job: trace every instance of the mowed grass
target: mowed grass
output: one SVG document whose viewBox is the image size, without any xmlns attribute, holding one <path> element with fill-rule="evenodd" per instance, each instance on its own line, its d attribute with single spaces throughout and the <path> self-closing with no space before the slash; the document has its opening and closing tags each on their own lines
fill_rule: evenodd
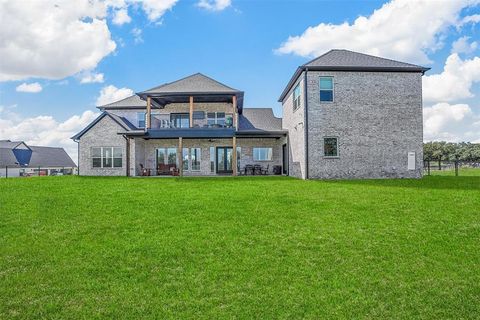
<svg viewBox="0 0 480 320">
<path fill-rule="evenodd" d="M 400 319 L 479 319 L 480 313 L 480 176 L 451 177 L 433 176 L 419 180 L 307 181 L 279 177 L 199 178 L 129 178 L 47 177 L 0 180 L 0 319 L 16 319 L 175 318 L 179 319 L 250 318 L 266 319 L 333 318 L 368 319 L 377 318 Z"/>
<path fill-rule="evenodd" d="M 458 176 L 475 176 L 480 177 L 480 168 L 459 168 L 458 171 Z M 455 176 L 455 171 L 452 167 L 452 169 L 438 170 L 432 170 L 431 169 L 430 174 L 436 176 Z M 425 174 L 427 174 L 426 170 L 425 169 Z"/>
</svg>

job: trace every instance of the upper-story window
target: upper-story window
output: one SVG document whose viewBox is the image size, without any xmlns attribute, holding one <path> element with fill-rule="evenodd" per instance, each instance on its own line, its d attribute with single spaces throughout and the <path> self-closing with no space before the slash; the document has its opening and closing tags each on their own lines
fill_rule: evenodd
<svg viewBox="0 0 480 320">
<path fill-rule="evenodd" d="M 146 118 L 146 113 L 144 112 L 138 112 L 137 115 L 137 124 L 138 128 L 145 128 Z"/>
<path fill-rule="evenodd" d="M 301 105 L 301 91 L 300 84 L 299 82 L 295 88 L 294 87 L 293 96 L 293 110 L 297 110 Z"/>
<path fill-rule="evenodd" d="M 170 118 L 172 124 L 174 128 L 189 128 L 190 124 L 189 115 L 188 113 L 172 113 L 170 116 L 171 120 Z"/>
<path fill-rule="evenodd" d="M 208 112 L 207 115 L 207 125 L 210 126 L 215 126 L 224 127 L 225 125 L 225 112 Z"/>
<path fill-rule="evenodd" d="M 320 77 L 319 81 L 320 93 L 320 102 L 333 102 L 334 98 L 334 92 L 333 77 Z"/>
</svg>

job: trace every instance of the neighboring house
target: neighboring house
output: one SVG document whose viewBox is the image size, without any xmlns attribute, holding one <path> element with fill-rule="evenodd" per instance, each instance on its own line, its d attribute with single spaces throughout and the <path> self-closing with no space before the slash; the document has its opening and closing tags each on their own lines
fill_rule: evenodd
<svg viewBox="0 0 480 320">
<path fill-rule="evenodd" d="M 76 165 L 68 155 L 63 148 L 50 147 L 30 146 L 24 142 L 20 141 L 0 140 L 0 177 L 14 177 L 30 175 L 44 175 L 67 174 L 71 174 L 75 173 Z"/>
<path fill-rule="evenodd" d="M 298 68 L 279 99 L 283 107 L 283 120 L 274 116 L 272 109 L 243 108 L 244 92 L 229 87 L 200 73 L 138 93 L 128 98 L 99 107 L 103 113 L 83 130 L 73 137 L 79 148 L 79 175 L 124 175 L 128 176 L 172 174 L 187 175 L 240 175 L 252 166 L 260 166 L 270 174 L 281 165 L 281 173 L 301 178 L 355 178 L 422 177 L 422 110 L 421 77 L 427 68 L 344 50 L 334 50 Z"/>
</svg>

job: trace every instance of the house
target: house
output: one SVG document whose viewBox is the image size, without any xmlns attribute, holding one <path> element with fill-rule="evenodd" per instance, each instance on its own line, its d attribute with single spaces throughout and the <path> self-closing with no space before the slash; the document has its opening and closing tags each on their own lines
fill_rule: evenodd
<svg viewBox="0 0 480 320">
<path fill-rule="evenodd" d="M 22 141 L 0 140 L 0 177 L 15 177 L 31 175 L 41 175 L 74 174 L 77 167 L 70 157 L 63 148 L 36 146 L 31 146 Z"/>
<path fill-rule="evenodd" d="M 427 68 L 345 50 L 333 50 L 299 67 L 278 99 L 283 108 L 283 119 L 275 117 L 271 108 L 243 108 L 244 92 L 230 87 L 199 73 L 140 92 L 130 97 L 98 107 L 103 113 L 83 130 L 72 138 L 79 144 L 79 175 L 120 175 L 128 176 L 151 175 L 181 175 L 185 176 L 232 175 L 259 173 L 281 173 L 301 178 L 362 178 L 421 177 L 422 145 L 423 140 L 421 78 Z"/>
</svg>

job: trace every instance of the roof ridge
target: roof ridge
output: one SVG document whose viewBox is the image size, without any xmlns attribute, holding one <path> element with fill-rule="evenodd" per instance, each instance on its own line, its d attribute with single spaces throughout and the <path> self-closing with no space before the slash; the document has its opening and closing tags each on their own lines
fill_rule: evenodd
<svg viewBox="0 0 480 320">
<path fill-rule="evenodd" d="M 126 100 L 135 96 L 139 96 L 135 93 L 134 94 L 119 100 L 118 100 L 102 105 L 95 106 L 98 107 L 103 107 L 111 105 L 122 101 Z"/>
<path fill-rule="evenodd" d="M 326 55 L 335 50 L 339 50 L 337 49 L 332 49 L 319 56 L 303 64 L 302 66 L 306 66 L 311 63 L 317 60 Z"/>
<path fill-rule="evenodd" d="M 377 56 L 371 54 L 363 53 L 346 49 L 333 49 L 339 51 L 344 51 L 348 52 L 362 55 L 380 59 L 387 60 L 393 62 L 405 64 L 417 67 L 422 67 L 418 65 L 417 65 L 402 61 L 391 59 L 393 58 L 389 58 Z M 331 51 L 333 51 L 332 49 Z"/>
</svg>

